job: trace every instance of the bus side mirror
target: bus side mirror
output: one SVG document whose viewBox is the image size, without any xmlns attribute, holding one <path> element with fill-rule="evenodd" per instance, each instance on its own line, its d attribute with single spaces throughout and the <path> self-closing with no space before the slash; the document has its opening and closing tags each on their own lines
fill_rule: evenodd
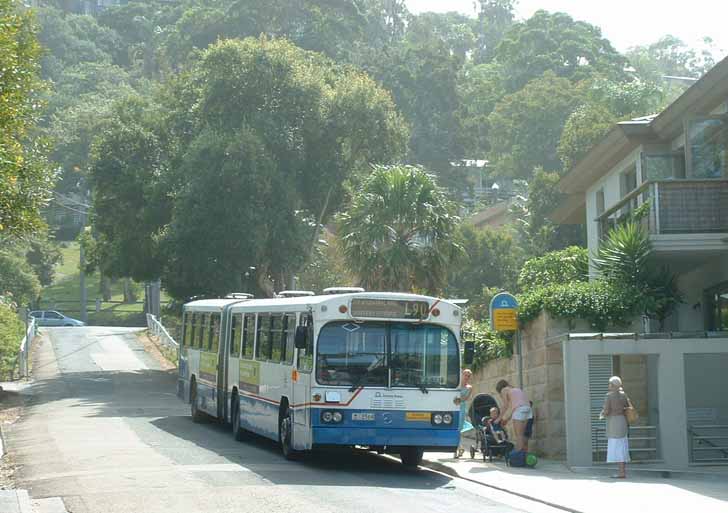
<svg viewBox="0 0 728 513">
<path fill-rule="evenodd" d="M 469 342 L 465 342 L 464 347 L 464 351 L 463 360 L 464 364 L 469 365 L 473 364 L 474 359 L 475 345 L 473 341 Z"/>
<path fill-rule="evenodd" d="M 298 326 L 296 329 L 294 343 L 295 348 L 300 349 L 305 349 L 307 344 L 307 336 L 308 328 L 305 326 Z"/>
</svg>

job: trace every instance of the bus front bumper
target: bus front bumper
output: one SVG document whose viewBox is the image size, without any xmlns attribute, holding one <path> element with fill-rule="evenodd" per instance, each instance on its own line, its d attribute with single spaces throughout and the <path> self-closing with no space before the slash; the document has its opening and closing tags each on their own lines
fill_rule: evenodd
<svg viewBox="0 0 728 513">
<path fill-rule="evenodd" d="M 416 428 L 360 427 L 348 427 L 320 426 L 313 428 L 313 445 L 318 446 L 395 446 L 400 447 L 413 446 L 430 450 L 448 450 L 458 446 L 461 435 L 457 429 L 433 428 Z"/>
</svg>

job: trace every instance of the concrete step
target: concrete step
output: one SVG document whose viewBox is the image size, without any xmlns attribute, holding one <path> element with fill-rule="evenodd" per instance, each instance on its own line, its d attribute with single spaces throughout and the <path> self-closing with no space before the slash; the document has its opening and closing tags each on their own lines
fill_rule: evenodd
<svg viewBox="0 0 728 513">
<path fill-rule="evenodd" d="M 57 497 L 51 497 L 53 498 L 36 499 L 32 500 L 33 513 L 68 513 L 63 502 L 61 498 Z"/>
<path fill-rule="evenodd" d="M 0 490 L 0 512 L 5 513 L 33 513 L 30 500 L 26 490 Z"/>
</svg>

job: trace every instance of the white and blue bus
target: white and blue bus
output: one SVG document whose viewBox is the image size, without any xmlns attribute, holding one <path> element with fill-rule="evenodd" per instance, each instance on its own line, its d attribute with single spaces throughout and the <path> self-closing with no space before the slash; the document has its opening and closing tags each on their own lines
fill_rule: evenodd
<svg viewBox="0 0 728 513">
<path fill-rule="evenodd" d="M 419 465 L 423 451 L 454 451 L 459 442 L 459 409 L 455 403 L 460 383 L 460 345 L 461 309 L 454 303 L 432 297 L 408 294 L 356 292 L 320 295 L 286 294 L 293 297 L 254 299 L 243 295 L 225 299 L 191 301 L 185 305 L 179 367 L 178 394 L 190 403 L 192 418 L 197 421 L 208 415 L 231 425 L 235 438 L 241 440 L 248 431 L 279 441 L 285 456 L 290 459 L 304 451 L 326 447 L 363 447 L 382 453 L 399 454 L 405 466 Z"/>
</svg>

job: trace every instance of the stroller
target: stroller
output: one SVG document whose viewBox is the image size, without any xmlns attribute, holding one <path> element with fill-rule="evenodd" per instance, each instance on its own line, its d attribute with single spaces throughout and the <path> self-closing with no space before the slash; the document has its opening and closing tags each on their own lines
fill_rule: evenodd
<svg viewBox="0 0 728 513">
<path fill-rule="evenodd" d="M 480 451 L 484 461 L 492 461 L 494 456 L 505 457 L 509 454 L 514 447 L 512 443 L 507 440 L 499 441 L 494 434 L 488 422 L 490 415 L 490 408 L 499 406 L 493 397 L 487 394 L 478 394 L 473 400 L 469 412 L 470 418 L 476 432 L 476 444 L 470 446 L 470 454 L 472 459 L 476 457 L 476 452 Z"/>
</svg>

